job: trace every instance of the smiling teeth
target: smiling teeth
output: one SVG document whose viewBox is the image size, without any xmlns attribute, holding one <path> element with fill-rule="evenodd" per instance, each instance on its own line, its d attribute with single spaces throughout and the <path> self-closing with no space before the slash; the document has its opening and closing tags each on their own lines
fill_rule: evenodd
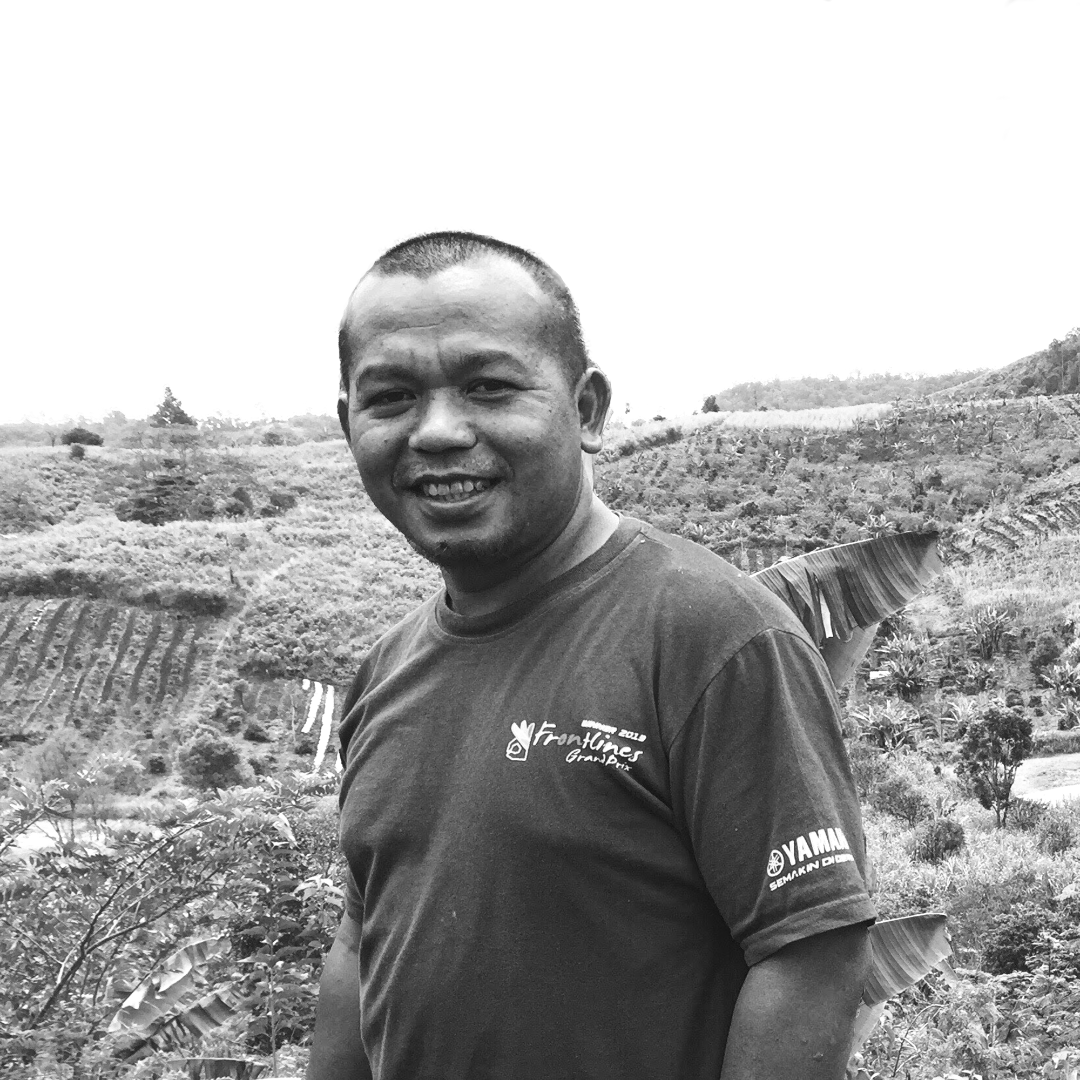
<svg viewBox="0 0 1080 1080">
<path fill-rule="evenodd" d="M 455 481 L 449 483 L 433 483 L 425 482 L 421 486 L 423 492 L 427 497 L 448 501 L 454 501 L 463 499 L 474 493 L 482 492 L 491 487 L 491 482 L 483 479 Z"/>
</svg>

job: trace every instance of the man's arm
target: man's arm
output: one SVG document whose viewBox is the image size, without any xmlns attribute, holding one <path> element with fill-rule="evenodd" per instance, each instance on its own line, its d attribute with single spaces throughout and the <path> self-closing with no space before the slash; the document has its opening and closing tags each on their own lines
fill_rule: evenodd
<svg viewBox="0 0 1080 1080">
<path fill-rule="evenodd" d="M 726 1048 L 722 1080 L 839 1080 L 843 1077 L 851 1047 L 854 1019 L 871 963 L 871 949 L 865 924 L 827 931 L 790 944 L 751 967 L 738 998 Z"/>
<path fill-rule="evenodd" d="M 362 1045 L 360 1033 L 360 1001 L 358 953 L 361 929 L 359 923 L 346 913 L 343 917 L 336 936 L 325 962 L 321 978 L 313 1044 L 307 1074 L 308 1080 L 371 1080 L 372 1074 Z"/>
</svg>

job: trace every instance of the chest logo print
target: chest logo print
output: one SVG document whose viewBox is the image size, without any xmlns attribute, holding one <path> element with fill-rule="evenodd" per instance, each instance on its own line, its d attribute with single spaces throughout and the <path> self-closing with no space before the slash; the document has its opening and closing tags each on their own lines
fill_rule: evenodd
<svg viewBox="0 0 1080 1080">
<path fill-rule="evenodd" d="M 506 757 L 512 761 L 526 761 L 528 756 L 529 749 L 532 744 L 535 723 L 518 723 L 510 725 L 513 737 L 506 748 Z"/>
<path fill-rule="evenodd" d="M 641 733 L 585 719 L 581 727 L 593 729 L 581 734 L 558 731 L 553 723 L 545 721 L 537 727 L 536 723 L 510 723 L 512 738 L 506 748 L 505 755 L 510 761 L 526 762 L 531 747 L 552 745 L 564 752 L 566 763 L 593 762 L 629 773 L 631 764 L 639 760 L 645 752 L 641 744 L 648 738 Z M 620 740 L 630 740 L 628 745 Z"/>
</svg>

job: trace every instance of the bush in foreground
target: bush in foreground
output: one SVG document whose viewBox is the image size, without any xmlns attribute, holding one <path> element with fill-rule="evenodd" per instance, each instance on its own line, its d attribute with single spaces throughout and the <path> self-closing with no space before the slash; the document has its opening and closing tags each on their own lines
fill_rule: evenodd
<svg viewBox="0 0 1080 1080">
<path fill-rule="evenodd" d="M 179 772 L 183 781 L 193 787 L 205 790 L 212 789 L 225 789 L 244 784 L 248 772 L 236 747 L 228 740 L 211 733 L 197 735 L 180 749 L 178 755 Z"/>
<path fill-rule="evenodd" d="M 921 826 L 916 834 L 913 853 L 917 860 L 935 864 L 942 862 L 946 857 L 962 850 L 965 844 L 965 833 L 962 825 L 953 818 L 935 818 Z"/>
</svg>

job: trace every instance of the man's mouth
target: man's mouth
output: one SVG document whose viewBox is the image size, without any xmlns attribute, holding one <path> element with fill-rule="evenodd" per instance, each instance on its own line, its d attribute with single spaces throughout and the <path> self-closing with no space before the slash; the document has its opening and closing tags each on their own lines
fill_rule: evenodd
<svg viewBox="0 0 1080 1080">
<path fill-rule="evenodd" d="M 424 497 L 446 503 L 462 501 L 491 488 L 497 481 L 493 479 L 476 477 L 440 481 L 422 480 L 413 486 L 414 490 Z"/>
</svg>

